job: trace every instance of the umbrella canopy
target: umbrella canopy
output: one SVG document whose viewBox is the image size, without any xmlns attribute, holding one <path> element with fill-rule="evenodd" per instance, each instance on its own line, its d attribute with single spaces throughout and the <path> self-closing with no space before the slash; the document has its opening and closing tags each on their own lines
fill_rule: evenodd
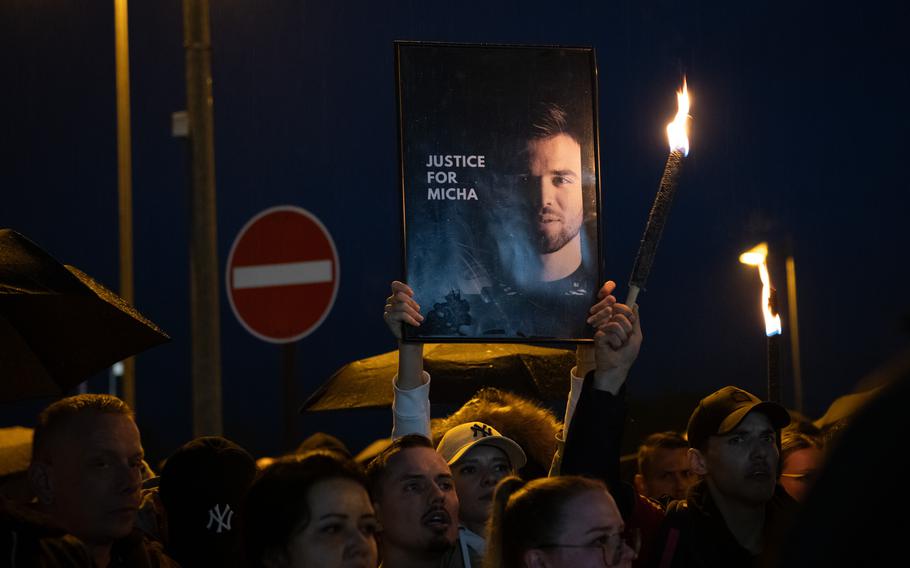
<svg viewBox="0 0 910 568">
<path fill-rule="evenodd" d="M 823 430 L 839 423 L 850 419 L 856 416 L 863 407 L 877 396 L 882 387 L 878 387 L 869 390 L 857 393 L 852 393 L 840 396 L 833 401 L 823 416 L 813 422 L 816 427 Z"/>
<path fill-rule="evenodd" d="M 0 478 L 10 475 L 21 473 L 27 470 L 31 461 L 33 429 L 20 426 L 0 428 Z"/>
<path fill-rule="evenodd" d="M 116 362 L 169 340 L 169 336 L 118 296 L 76 268 L 62 264 L 23 235 L 9 229 L 1 229 L 0 234 L 0 401 L 11 401 L 34 397 L 59 395 Z"/>
<path fill-rule="evenodd" d="M 432 375 L 432 399 L 434 403 L 460 405 L 467 401 L 481 388 L 491 386 L 543 401 L 565 400 L 569 387 L 569 373 L 575 362 L 575 350 L 519 344 L 449 344 L 426 344 L 424 348 L 425 369 Z M 392 377 L 397 373 L 398 351 L 393 351 L 346 364 L 304 402 L 301 411 L 317 411 L 362 408 L 389 407 L 392 401 Z"/>
</svg>

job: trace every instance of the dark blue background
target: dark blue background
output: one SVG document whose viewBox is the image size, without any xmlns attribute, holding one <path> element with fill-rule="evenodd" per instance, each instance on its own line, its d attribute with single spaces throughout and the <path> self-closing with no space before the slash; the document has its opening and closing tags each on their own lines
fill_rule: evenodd
<svg viewBox="0 0 910 568">
<path fill-rule="evenodd" d="M 212 1 L 212 32 L 220 268 L 238 230 L 254 213 L 277 204 L 294 204 L 314 212 L 332 232 L 340 255 L 341 283 L 334 310 L 321 327 L 298 344 L 296 380 L 302 399 L 345 362 L 394 348 L 380 316 L 388 282 L 400 274 L 400 221 L 392 40 L 399 39 L 469 42 L 588 45 L 596 48 L 600 74 L 600 131 L 607 273 L 622 283 L 627 277 L 667 153 L 664 126 L 675 111 L 675 90 L 684 71 L 693 97 L 690 158 L 642 305 L 646 342 L 632 384 L 640 397 L 661 393 L 705 393 L 730 382 L 764 393 L 765 345 L 758 308 L 758 275 L 737 262 L 738 253 L 763 239 L 771 244 L 773 277 L 784 292 L 784 255 L 792 251 L 797 263 L 806 409 L 813 418 L 906 343 L 908 306 L 906 141 L 910 90 L 904 29 L 910 9 L 903 3 L 665 1 L 331 2 Z M 4 126 L 0 130 L 0 226 L 16 228 L 58 257 L 116 289 L 118 270 L 113 11 L 111 2 L 15 0 L 0 4 L 0 53 Z M 174 341 L 138 357 L 138 413 L 145 444 L 158 459 L 191 436 L 187 168 L 184 141 L 170 135 L 170 114 L 185 107 L 181 3 L 170 0 L 130 2 L 136 305 L 171 334 Z M 225 433 L 260 455 L 281 449 L 280 349 L 251 337 L 236 321 L 221 290 Z M 348 416 L 306 415 L 300 433 L 323 429 L 348 437 L 354 449 L 387 432 L 388 411 L 365 411 Z M 45 401 L 2 406 L 3 423 L 28 423 Z M 786 371 L 785 402 L 792 397 Z"/>
</svg>

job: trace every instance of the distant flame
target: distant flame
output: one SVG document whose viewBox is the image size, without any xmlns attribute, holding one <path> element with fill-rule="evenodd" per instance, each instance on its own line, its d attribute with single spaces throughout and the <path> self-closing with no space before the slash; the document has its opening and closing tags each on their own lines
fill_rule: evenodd
<svg viewBox="0 0 910 568">
<path fill-rule="evenodd" d="M 678 104 L 678 111 L 674 120 L 667 125 L 667 131 L 670 147 L 670 151 L 679 150 L 686 156 L 689 154 L 689 143 L 687 133 L 687 123 L 690 103 L 687 91 L 687 86 L 685 78 L 682 90 L 677 92 Z"/>
<path fill-rule="evenodd" d="M 771 286 L 770 277 L 766 261 L 768 253 L 767 243 L 761 243 L 751 249 L 741 254 L 739 258 L 740 262 L 748 265 L 757 266 L 762 284 L 762 293 L 761 300 L 767 336 L 777 335 L 781 333 L 781 320 L 780 315 L 772 312 L 770 303 L 771 291 Z"/>
</svg>

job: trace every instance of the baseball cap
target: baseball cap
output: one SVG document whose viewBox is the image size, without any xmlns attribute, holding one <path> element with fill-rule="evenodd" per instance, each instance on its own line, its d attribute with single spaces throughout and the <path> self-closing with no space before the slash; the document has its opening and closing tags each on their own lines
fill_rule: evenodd
<svg viewBox="0 0 910 568">
<path fill-rule="evenodd" d="M 753 411 L 761 412 L 768 417 L 775 429 L 779 430 L 790 423 L 790 417 L 785 408 L 776 403 L 762 400 L 747 391 L 731 386 L 726 386 L 701 400 L 691 415 L 688 423 L 687 434 L 690 447 L 701 447 L 710 436 L 726 434 L 735 428 L 747 414 Z"/>
<path fill-rule="evenodd" d="M 242 505 L 246 494 L 256 474 L 256 462 L 248 452 L 236 443 L 219 436 L 203 436 L 184 444 L 167 459 L 161 471 L 159 493 L 167 515 L 168 538 L 167 551 L 182 566 L 190 568 L 198 566 L 237 566 L 241 548 L 239 528 Z"/>
<path fill-rule="evenodd" d="M 526 455 L 520 446 L 512 440 L 503 436 L 493 427 L 481 422 L 469 422 L 457 426 L 447 431 L 441 440 L 436 451 L 444 458 L 449 465 L 455 464 L 467 451 L 478 445 L 486 445 L 495 447 L 505 452 L 509 459 L 513 468 L 518 469 L 524 466 L 527 461 Z"/>
</svg>

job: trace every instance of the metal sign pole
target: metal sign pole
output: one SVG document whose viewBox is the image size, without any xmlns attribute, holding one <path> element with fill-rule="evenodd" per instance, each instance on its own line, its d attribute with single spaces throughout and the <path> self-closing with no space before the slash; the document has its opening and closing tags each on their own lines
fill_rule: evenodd
<svg viewBox="0 0 910 568">
<path fill-rule="evenodd" d="M 184 0 L 184 33 L 186 60 L 187 113 L 191 171 L 190 228 L 192 372 L 193 396 L 193 435 L 222 435 L 222 416 L 218 263 L 217 248 L 211 61 L 210 17 L 208 0 Z"/>
</svg>

